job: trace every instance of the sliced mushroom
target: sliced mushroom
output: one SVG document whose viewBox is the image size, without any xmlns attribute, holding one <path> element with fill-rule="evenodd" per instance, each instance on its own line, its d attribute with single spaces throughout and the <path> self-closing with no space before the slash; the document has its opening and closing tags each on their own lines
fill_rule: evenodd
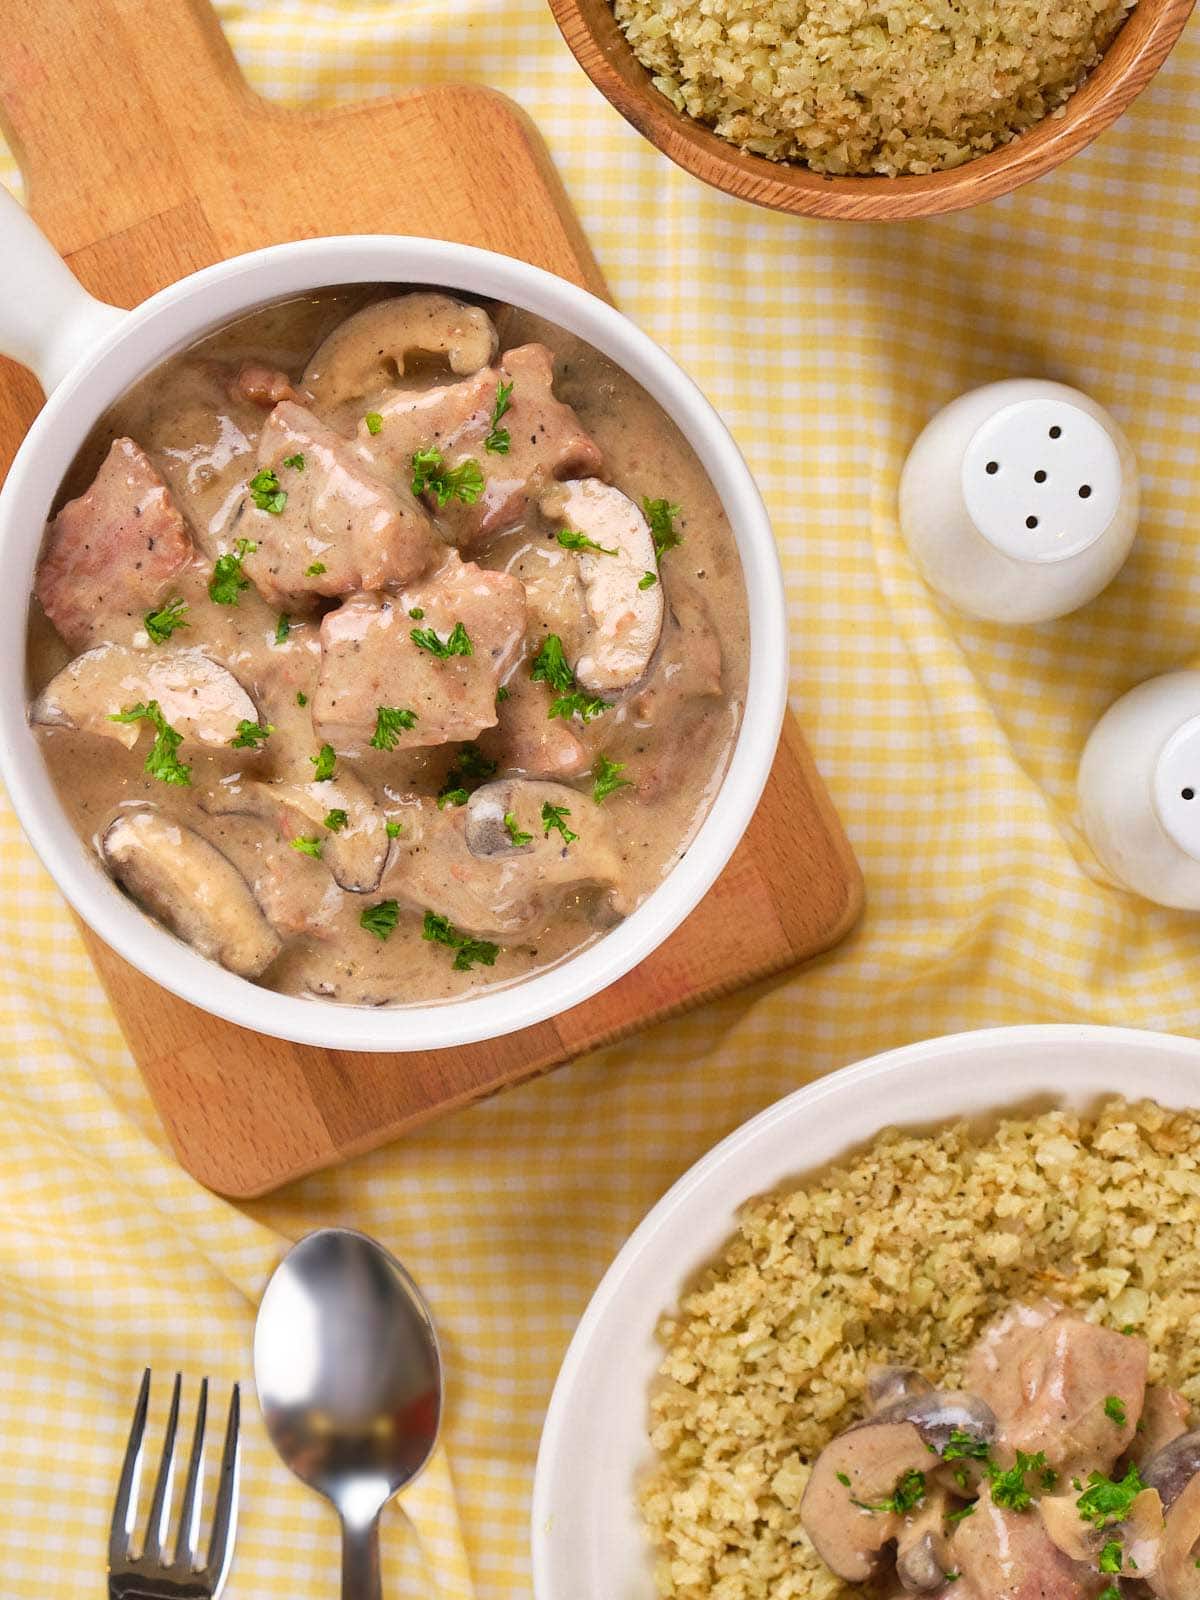
<svg viewBox="0 0 1200 1600">
<path fill-rule="evenodd" d="M 918 1510 L 906 1521 L 897 1538 L 896 1574 L 904 1590 L 909 1593 L 930 1593 L 942 1590 L 951 1565 L 946 1558 L 945 1518 L 949 1508 L 945 1491 L 936 1488 L 931 1490 Z"/>
<path fill-rule="evenodd" d="M 103 644 L 75 658 L 53 678 L 31 708 L 31 720 L 36 724 L 66 727 L 115 739 L 131 749 L 138 742 L 142 724 L 112 721 L 111 717 L 138 704 L 156 700 L 165 719 L 186 742 L 215 746 L 228 745 L 242 721 L 257 722 L 258 709 L 232 673 L 198 649 L 171 649 L 138 650 L 123 645 Z"/>
<path fill-rule="evenodd" d="M 916 1368 L 904 1366 L 877 1366 L 868 1371 L 866 1389 L 870 1412 L 877 1413 L 901 1402 L 933 1393 L 933 1387 Z"/>
<path fill-rule="evenodd" d="M 648 575 L 656 577 L 657 566 L 653 537 L 642 511 L 618 489 L 592 477 L 557 484 L 541 498 L 542 512 L 600 548 L 580 550 L 578 561 L 585 602 L 593 630 L 574 670 L 579 683 L 595 693 L 621 691 L 645 676 L 662 632 L 664 605 L 661 582 L 643 584 Z"/>
<path fill-rule="evenodd" d="M 998 1432 L 997 1419 L 987 1404 L 973 1395 L 964 1392 L 931 1390 L 925 1393 L 916 1392 L 884 1408 L 858 1426 L 863 1427 L 882 1422 L 911 1422 L 917 1427 L 927 1447 L 941 1456 L 954 1435 L 966 1435 L 974 1446 L 989 1446 L 996 1440 Z"/>
<path fill-rule="evenodd" d="M 334 407 L 384 388 L 405 374 L 407 360 L 414 354 L 446 355 L 452 373 L 466 376 L 491 363 L 499 344 L 491 319 L 483 309 L 435 292 L 415 292 L 375 303 L 345 320 L 323 341 L 309 362 L 302 381 L 319 406 Z"/>
<path fill-rule="evenodd" d="M 332 780 L 302 784 L 278 782 L 235 781 L 218 785 L 205 806 L 213 814 L 254 816 L 275 824 L 281 838 L 290 839 L 301 834 L 318 838 L 322 846 L 321 858 L 338 885 L 351 893 L 370 893 L 378 886 L 387 858 L 389 843 L 385 822 L 365 784 L 346 771 Z M 325 820 L 335 811 L 344 811 L 347 821 L 341 829 L 329 829 Z"/>
<path fill-rule="evenodd" d="M 194 830 L 147 809 L 122 814 L 106 828 L 101 843 L 102 856 L 118 882 L 147 911 L 203 955 L 244 977 L 257 978 L 279 955 L 282 944 L 261 911 L 245 879 L 230 860 Z"/>
<path fill-rule="evenodd" d="M 1136 1434 L 1127 1452 L 1126 1460 L 1142 1466 L 1147 1463 L 1168 1445 L 1177 1440 L 1189 1431 L 1191 1411 L 1189 1403 L 1178 1391 L 1162 1385 L 1148 1385 Z"/>
<path fill-rule="evenodd" d="M 1077 1494 L 1045 1495 L 1038 1502 L 1038 1509 L 1049 1538 L 1058 1549 L 1073 1560 L 1081 1562 L 1094 1562 L 1105 1536 L 1095 1525 L 1081 1517 L 1077 1509 Z"/>
<path fill-rule="evenodd" d="M 895 1511 L 872 1509 L 888 1501 L 908 1472 L 926 1473 L 931 1453 L 916 1426 L 908 1422 L 883 1422 L 873 1419 L 838 1435 L 818 1456 L 801 1502 L 800 1516 L 803 1527 L 822 1560 L 838 1576 L 850 1582 L 864 1582 L 876 1572 L 883 1547 L 896 1537 L 903 1520 Z"/>
<path fill-rule="evenodd" d="M 1200 1471 L 1200 1430 L 1193 1430 L 1180 1436 L 1159 1450 L 1141 1469 L 1142 1480 L 1147 1486 L 1157 1490 L 1165 1509 L 1169 1510 L 1180 1495 Z"/>
<path fill-rule="evenodd" d="M 1177 1491 L 1166 1510 L 1165 1524 L 1156 1571 L 1148 1575 L 1149 1587 L 1162 1600 L 1200 1600 L 1200 1473 L 1189 1478 Z"/>
</svg>

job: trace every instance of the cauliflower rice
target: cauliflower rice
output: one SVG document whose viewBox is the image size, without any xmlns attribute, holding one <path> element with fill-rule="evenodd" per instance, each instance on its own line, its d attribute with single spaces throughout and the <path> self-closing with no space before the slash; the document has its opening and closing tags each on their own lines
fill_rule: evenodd
<svg viewBox="0 0 1200 1600">
<path fill-rule="evenodd" d="M 848 0 L 613 0 L 617 21 L 659 90 L 685 112 L 746 150 L 829 174 L 920 174 L 953 167 L 995 148 L 1059 109 L 1108 47 L 1132 0 Z"/>
<path fill-rule="evenodd" d="M 988 1320 L 1015 1300 L 1047 1295 L 1094 1321 L 1135 1332 L 1150 1344 L 1150 1381 L 1169 1384 L 1200 1405 L 1200 1114 L 1114 1100 L 1092 1118 L 1055 1110 L 1032 1120 L 1005 1120 L 989 1136 L 959 1124 L 931 1137 L 887 1130 L 862 1153 L 793 1192 L 748 1203 L 725 1255 L 659 1330 L 668 1351 L 651 1404 L 651 1440 L 660 1459 L 640 1498 L 657 1551 L 658 1591 L 674 1600 L 848 1600 L 864 1591 L 848 1587 L 824 1568 L 801 1528 L 798 1510 L 812 1462 L 827 1441 L 861 1415 L 867 1370 L 875 1364 L 910 1364 L 947 1385 L 961 1382 L 964 1357 Z"/>
</svg>

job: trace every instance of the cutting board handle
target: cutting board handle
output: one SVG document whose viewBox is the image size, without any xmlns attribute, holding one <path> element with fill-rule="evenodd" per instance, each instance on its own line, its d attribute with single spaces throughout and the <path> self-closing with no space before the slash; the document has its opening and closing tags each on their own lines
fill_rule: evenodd
<svg viewBox="0 0 1200 1600">
<path fill-rule="evenodd" d="M 168 211 L 186 192 L 185 164 L 191 144 L 232 116 L 240 119 L 256 98 L 246 84 L 207 0 L 5 0 L 4 41 L 0 53 L 0 121 L 26 181 L 30 209 L 47 220 L 56 245 L 67 254 L 85 239 L 114 234 L 146 214 L 147 195 L 156 197 L 159 212 Z"/>
</svg>

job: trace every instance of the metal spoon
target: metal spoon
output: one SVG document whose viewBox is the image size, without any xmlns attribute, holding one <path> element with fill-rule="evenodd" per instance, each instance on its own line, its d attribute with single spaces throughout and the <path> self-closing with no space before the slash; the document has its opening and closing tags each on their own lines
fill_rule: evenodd
<svg viewBox="0 0 1200 1600">
<path fill-rule="evenodd" d="M 255 1378 L 266 1429 L 285 1464 L 303 1481 L 329 1499 L 340 1517 L 343 1533 L 342 1600 L 381 1600 L 378 1521 L 385 1502 L 420 1473 L 436 1444 L 442 1405 L 442 1366 L 431 1316 L 415 1284 L 398 1262 L 373 1240 L 352 1230 L 331 1228 L 310 1234 L 296 1244 L 272 1274 L 259 1308 L 254 1339 Z"/>
</svg>

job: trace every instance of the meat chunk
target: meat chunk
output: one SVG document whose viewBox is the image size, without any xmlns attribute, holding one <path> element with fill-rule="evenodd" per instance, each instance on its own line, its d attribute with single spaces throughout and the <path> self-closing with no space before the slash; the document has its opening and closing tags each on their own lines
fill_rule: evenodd
<svg viewBox="0 0 1200 1600">
<path fill-rule="evenodd" d="M 600 473 L 603 457 L 572 409 L 553 396 L 553 352 L 538 343 L 507 351 L 497 368 L 489 368 L 458 384 L 425 391 L 400 391 L 379 406 L 379 430 L 372 435 L 365 421 L 359 427 L 359 442 L 365 454 L 408 480 L 413 452 L 436 445 L 449 469 L 474 460 L 483 475 L 483 492 L 471 505 L 454 498 L 438 510 L 456 545 L 469 551 L 522 522 L 553 481 Z M 486 449 L 499 383 L 511 384 L 509 407 L 498 424 L 509 435 L 506 453 Z"/>
<path fill-rule="evenodd" d="M 498 725 L 482 734 L 480 744 L 485 754 L 503 770 L 532 778 L 560 779 L 578 776 L 588 769 L 590 758 L 587 748 L 572 730 L 570 723 L 562 718 L 549 719 L 549 708 L 553 695 L 545 683 L 533 681 L 522 668 L 507 684 L 508 695 L 498 706 Z"/>
<path fill-rule="evenodd" d="M 72 650 L 81 650 L 110 636 L 122 621 L 137 620 L 160 604 L 177 573 L 193 558 L 194 546 L 185 522 L 166 486 L 144 452 L 131 438 L 116 438 L 93 483 L 82 496 L 65 504 L 50 525 L 46 548 L 37 572 L 35 591 L 47 616 Z"/>
<path fill-rule="evenodd" d="M 142 724 L 112 720 L 116 715 L 140 703 L 156 702 L 168 724 L 182 736 L 183 744 L 228 745 L 244 721 L 257 722 L 258 709 L 232 673 L 198 649 L 143 651 L 108 643 L 79 655 L 55 676 L 31 708 L 30 717 L 34 724 L 64 727 L 114 739 L 132 749 L 141 735 Z"/>
<path fill-rule="evenodd" d="M 448 918 L 459 930 L 484 937 L 514 939 L 535 934 L 555 916 L 565 895 L 591 889 L 600 895 L 594 909 L 597 925 L 609 926 L 632 907 L 620 888 L 621 870 L 605 816 L 584 795 L 558 784 L 503 780 L 476 789 L 467 805 L 442 810 L 428 805 L 413 821 L 384 877 L 383 890 L 418 910 L 431 910 Z M 559 808 L 563 822 L 576 837 L 571 840 L 546 822 L 541 808 L 547 803 Z M 517 838 L 529 836 L 518 844 L 504 822 L 511 816 Z"/>
<path fill-rule="evenodd" d="M 1038 1516 L 1010 1511 L 995 1505 L 989 1496 L 982 1496 L 972 1514 L 957 1525 L 948 1543 L 949 1566 L 960 1575 L 949 1592 L 958 1600 L 1086 1600 L 1098 1594 L 1106 1580 L 1086 1566 L 1074 1562 L 1053 1544 Z"/>
<path fill-rule="evenodd" d="M 1010 1416 L 1022 1402 L 1023 1396 L 1019 1370 L 1021 1361 L 1040 1331 L 1063 1311 L 1062 1305 L 1048 1299 L 1041 1299 L 1030 1303 L 1016 1303 L 990 1322 L 970 1352 L 965 1371 L 964 1387 L 981 1397 L 1002 1420 Z"/>
<path fill-rule="evenodd" d="M 122 814 L 106 829 L 101 845 L 103 856 L 114 876 L 139 904 L 199 952 L 245 978 L 258 977 L 279 955 L 282 944 L 262 913 L 246 881 L 226 856 L 192 829 L 147 809 Z"/>
<path fill-rule="evenodd" d="M 1013 1344 L 1014 1387 L 1007 1371 L 987 1398 L 999 1417 L 1004 1442 L 1013 1450 L 1044 1451 L 1048 1460 L 1062 1472 L 1100 1470 L 1107 1473 L 1132 1440 L 1143 1405 L 1148 1359 L 1146 1343 L 1062 1313 L 1034 1328 L 1024 1325 L 1025 1338 L 1010 1332 L 1006 1342 Z"/>
<path fill-rule="evenodd" d="M 409 582 L 427 569 L 441 554 L 441 545 L 426 514 L 409 495 L 379 478 L 347 441 L 298 404 L 284 400 L 266 418 L 256 456 L 260 470 L 273 473 L 285 498 L 279 510 L 256 505 L 253 489 L 246 494 L 236 532 L 258 547 L 245 558 L 244 570 L 269 604 L 301 610 L 317 596 L 340 597 L 362 590 L 381 590 Z"/>
<path fill-rule="evenodd" d="M 1146 1388 L 1142 1412 L 1135 1437 L 1128 1453 L 1129 1459 L 1141 1467 L 1167 1446 L 1186 1434 L 1190 1425 L 1191 1408 L 1186 1399 L 1177 1391 L 1166 1386 L 1150 1385 Z"/>
<path fill-rule="evenodd" d="M 311 713 L 319 737 L 347 756 L 363 754 L 374 734 L 380 707 L 414 714 L 411 728 L 393 728 L 389 748 L 414 748 L 473 739 L 481 730 L 497 724 L 496 693 L 523 646 L 526 619 L 524 589 L 515 578 L 462 562 L 453 554 L 426 582 L 405 589 L 395 600 L 368 595 L 357 596 L 326 616 L 321 627 L 322 661 Z"/>
<path fill-rule="evenodd" d="M 282 401 L 298 402 L 301 397 L 286 374 L 280 370 L 259 363 L 245 362 L 227 379 L 227 392 L 232 400 L 245 400 L 269 410 Z"/>
</svg>

